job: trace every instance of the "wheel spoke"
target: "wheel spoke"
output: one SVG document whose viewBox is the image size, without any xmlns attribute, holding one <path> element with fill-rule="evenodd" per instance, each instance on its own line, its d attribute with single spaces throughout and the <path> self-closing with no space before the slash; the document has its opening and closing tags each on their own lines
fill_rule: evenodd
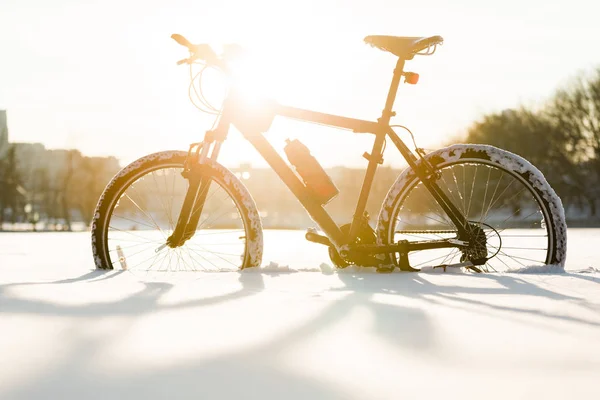
<svg viewBox="0 0 600 400">
<path fill-rule="evenodd" d="M 169 211 L 166 206 L 162 197 L 162 196 L 158 195 L 159 200 L 160 204 L 165 212 L 165 214 L 169 223 L 169 227 L 171 231 L 174 230 L 174 224 L 172 220 L 171 219 Z M 158 190 L 158 183 L 155 176 L 155 171 L 152 171 L 151 174 L 156 187 L 157 187 Z M 160 195 L 160 190 L 159 193 Z"/>
<path fill-rule="evenodd" d="M 490 200 L 490 204 L 484 213 L 480 220 L 480 222 L 486 221 L 485 220 L 490 209 L 495 196 L 498 188 L 503 176 L 504 176 L 504 172 L 502 170 L 500 177 L 497 182 L 493 193 Z"/>
<path fill-rule="evenodd" d="M 112 230 L 113 230 L 125 233 L 139 238 L 142 239 L 147 242 L 148 240 L 148 238 L 142 236 L 137 234 L 135 234 L 129 231 L 120 229 L 112 226 L 109 226 L 109 231 Z M 159 243 L 161 242 L 157 240 L 151 241 L 155 243 Z M 110 237 L 109 240 L 111 240 Z"/>
<path fill-rule="evenodd" d="M 458 204 L 456 200 L 456 196 L 454 193 L 451 189 L 451 186 L 449 185 L 444 177 L 444 173 L 442 172 L 440 175 L 441 178 L 444 183 L 444 186 L 449 194 L 451 195 L 452 199 L 451 198 L 452 203 L 456 205 L 458 207 L 459 200 Z"/>
<path fill-rule="evenodd" d="M 123 253 L 130 270 L 173 273 L 180 271 L 191 271 L 232 270 L 241 267 L 247 250 L 247 241 L 246 222 L 240 208 L 241 200 L 234 197 L 235 190 L 225 184 L 222 180 L 207 176 L 208 181 L 204 193 L 199 194 L 205 197 L 204 208 L 196 232 L 185 243 L 182 247 L 164 247 L 167 236 L 175 227 L 174 208 L 181 207 L 189 186 L 187 180 L 181 176 L 182 164 L 174 164 L 171 160 L 141 171 L 113 196 L 122 199 L 118 214 L 114 205 L 105 225 L 106 229 L 105 251 L 110 264 L 118 265 L 117 245 Z M 121 229 L 129 223 L 135 224 L 140 230 L 131 230 Z M 211 229 L 220 226 L 233 229 Z"/>
<path fill-rule="evenodd" d="M 126 196 L 131 202 L 133 204 L 145 215 L 152 221 L 157 229 L 164 235 L 163 231 L 162 230 L 151 215 L 145 212 L 132 198 L 126 193 L 123 195 Z"/>
<path fill-rule="evenodd" d="M 452 169 L 452 172 L 457 193 L 460 199 L 460 203 L 463 204 L 464 202 L 462 195 L 459 188 L 458 183 L 454 169 Z M 461 210 L 464 215 L 464 206 Z"/>
<path fill-rule="evenodd" d="M 430 263 L 452 264 L 462 254 L 463 259 L 468 260 L 486 255 L 491 258 L 480 268 L 488 272 L 508 270 L 522 266 L 527 262 L 544 264 L 550 250 L 548 230 L 550 224 L 538 223 L 537 215 L 542 220 L 550 215 L 535 193 L 535 189 L 524 176 L 500 166 L 491 160 L 461 159 L 436 166 L 440 173 L 439 186 L 460 211 L 468 218 L 471 229 L 478 227 L 486 239 L 471 240 L 470 247 L 446 249 L 429 249 L 411 253 L 411 260 L 416 267 Z M 392 215 L 394 223 L 390 228 L 390 242 L 406 239 L 425 241 L 458 236 L 456 229 L 440 236 L 440 230 L 432 227 L 447 224 L 454 227 L 451 223 L 446 222 L 447 216 L 421 182 L 416 178 L 408 183 L 410 186 L 400 191 L 402 197 L 396 201 Z M 432 232 L 426 233 L 429 228 Z"/>
<path fill-rule="evenodd" d="M 133 219 L 117 215 L 113 214 L 114 219 L 115 218 L 118 218 L 126 220 L 149 227 L 150 228 L 155 229 L 156 227 L 149 224 L 144 223 Z"/>
<path fill-rule="evenodd" d="M 488 167 L 488 173 L 487 180 L 485 185 L 485 189 L 484 198 L 482 202 L 482 208 L 479 220 L 479 223 L 481 223 L 484 215 L 484 210 L 486 202 L 488 189 L 489 188 L 490 176 L 492 170 L 493 169 Z"/>
<path fill-rule="evenodd" d="M 428 260 L 415 265 L 413 266 L 416 267 L 417 267 L 424 264 L 444 258 L 446 258 L 449 256 L 447 255 L 448 254 L 444 255 Z"/>
</svg>

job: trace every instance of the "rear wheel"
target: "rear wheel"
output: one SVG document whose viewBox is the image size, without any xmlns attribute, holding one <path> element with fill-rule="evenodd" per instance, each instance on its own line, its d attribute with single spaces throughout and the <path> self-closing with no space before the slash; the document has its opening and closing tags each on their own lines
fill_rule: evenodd
<svg viewBox="0 0 600 400">
<path fill-rule="evenodd" d="M 534 267 L 543 269 L 550 264 L 563 268 L 566 255 L 566 226 L 560 200 L 539 171 L 524 159 L 511 153 L 490 146 L 470 145 L 456 145 L 430 154 L 425 157 L 439 171 L 438 185 L 452 202 L 468 219 L 471 239 L 468 247 L 416 251 L 409 254 L 410 266 L 417 268 L 427 266 L 451 264 L 482 259 L 487 261 L 478 268 L 486 272 L 507 271 Z M 401 240 L 418 241 L 456 238 L 458 234 L 456 228 L 413 171 L 407 170 L 398 179 L 390 191 L 379 216 L 378 235 L 381 242 L 387 244 L 395 243 Z M 398 263 L 397 255 L 390 254 L 390 261 Z"/>
<path fill-rule="evenodd" d="M 254 202 L 245 188 L 231 172 L 216 163 L 212 164 L 212 168 L 203 169 L 210 180 L 206 201 L 195 233 L 183 246 L 172 248 L 164 245 L 173 231 L 187 191 L 188 182 L 181 174 L 187 153 L 171 151 L 149 155 L 138 160 L 123 169 L 108 185 L 98 203 L 92 228 L 92 242 L 96 267 L 102 269 L 126 269 L 159 272 L 232 270 L 260 265 L 262 256 L 262 227 Z"/>
</svg>

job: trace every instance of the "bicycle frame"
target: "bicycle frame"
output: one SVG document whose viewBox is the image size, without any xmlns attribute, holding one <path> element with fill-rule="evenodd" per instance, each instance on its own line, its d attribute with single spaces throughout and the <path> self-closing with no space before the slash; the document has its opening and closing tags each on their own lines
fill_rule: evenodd
<svg viewBox="0 0 600 400">
<path fill-rule="evenodd" d="M 225 101 L 223 112 L 216 129 L 207 133 L 197 159 L 190 169 L 201 169 L 208 159 L 216 161 L 222 144 L 226 138 L 231 124 L 235 125 L 288 187 L 327 236 L 315 241 L 323 244 L 332 245 L 346 253 L 350 250 L 369 254 L 399 252 L 404 256 L 410 251 L 447 247 L 462 247 L 469 241 L 468 222 L 464 216 L 437 185 L 435 174 L 425 163 L 419 163 L 417 158 L 389 125 L 391 117 L 395 115 L 392 109 L 404 69 L 405 60 L 399 59 L 396 66 L 384 109 L 380 118 L 375 122 L 312 111 L 276 104 L 269 108 L 267 114 L 268 123 L 265 130 L 260 121 L 250 120 L 239 107 L 234 94 Z M 375 136 L 371 154 L 365 153 L 368 164 L 352 221 L 349 235 L 345 235 L 340 228 L 284 160 L 263 136 L 275 115 L 350 130 L 356 133 L 367 133 Z M 457 228 L 460 245 L 456 241 L 434 240 L 426 242 L 411 242 L 388 245 L 354 245 L 364 220 L 366 205 L 378 164 L 383 162 L 383 144 L 388 136 L 430 193 Z M 199 179 L 190 179 L 190 186 L 175 230 L 172 236 L 174 242 L 184 240 L 195 231 L 210 181 Z"/>
</svg>

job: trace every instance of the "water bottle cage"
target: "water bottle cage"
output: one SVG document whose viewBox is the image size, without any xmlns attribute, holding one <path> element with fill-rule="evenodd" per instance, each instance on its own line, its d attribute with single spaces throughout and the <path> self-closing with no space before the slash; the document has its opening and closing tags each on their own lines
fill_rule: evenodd
<svg viewBox="0 0 600 400">
<path fill-rule="evenodd" d="M 384 160 L 382 156 L 380 156 L 377 158 L 373 157 L 372 155 L 367 152 L 366 152 L 362 155 L 366 160 L 370 161 L 374 159 L 375 162 L 377 162 L 377 164 L 383 164 Z"/>
</svg>

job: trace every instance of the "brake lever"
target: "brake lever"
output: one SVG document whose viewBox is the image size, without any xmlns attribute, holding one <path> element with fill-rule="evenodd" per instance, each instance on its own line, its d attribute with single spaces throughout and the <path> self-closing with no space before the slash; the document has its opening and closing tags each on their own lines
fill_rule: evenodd
<svg viewBox="0 0 600 400">
<path fill-rule="evenodd" d="M 179 60 L 176 64 L 178 65 L 187 64 L 191 64 L 195 62 L 195 61 L 199 59 L 199 56 L 196 54 L 191 54 L 190 57 Z"/>
<path fill-rule="evenodd" d="M 183 46 L 188 48 L 191 52 L 192 51 L 194 47 L 191 42 L 181 35 L 179 34 L 172 34 L 171 37 L 173 39 L 179 44 Z"/>
</svg>

